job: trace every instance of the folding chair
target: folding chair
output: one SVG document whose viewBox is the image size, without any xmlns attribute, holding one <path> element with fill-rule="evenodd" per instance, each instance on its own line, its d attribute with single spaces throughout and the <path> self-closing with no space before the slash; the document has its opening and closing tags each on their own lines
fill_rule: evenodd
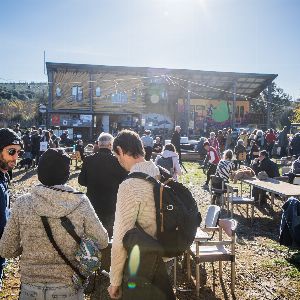
<svg viewBox="0 0 300 300">
<path fill-rule="evenodd" d="M 243 153 L 238 153 L 237 158 L 237 163 L 238 167 L 242 166 L 240 165 L 245 163 L 243 162 L 245 162 L 247 157 L 247 153 L 245 152 L 241 152 Z"/>
<path fill-rule="evenodd" d="M 219 226 L 216 228 L 212 228 L 211 231 L 219 231 L 219 241 L 206 240 L 208 241 L 197 241 L 192 245 L 191 250 L 196 266 L 196 290 L 197 296 L 199 296 L 200 288 L 200 263 L 208 262 L 212 262 L 219 261 L 219 277 L 222 278 L 222 261 L 231 261 L 231 291 L 233 295 L 235 287 L 235 235 L 235 231 L 237 226 L 237 222 L 232 219 L 219 219 Z M 229 240 L 223 240 L 223 231 L 232 239 Z"/>
<path fill-rule="evenodd" d="M 210 186 L 209 190 L 211 198 L 211 204 L 216 204 L 216 201 L 213 200 L 213 198 L 217 199 L 217 197 L 219 197 L 221 201 L 221 207 L 223 210 L 224 202 L 224 195 L 227 192 L 224 180 L 220 177 L 213 175 L 211 175 L 210 178 Z"/>
<path fill-rule="evenodd" d="M 196 259 L 195 253 L 191 250 L 194 248 L 194 244 L 200 241 L 207 241 L 212 239 L 214 235 L 215 230 L 218 229 L 217 224 L 219 219 L 220 213 L 220 207 L 216 205 L 210 205 L 207 210 L 205 218 L 204 228 L 198 228 L 195 238 L 194 243 L 191 247 L 192 248 L 187 251 L 187 275 L 189 280 L 191 277 L 191 272 L 190 257 L 191 255 L 195 261 L 195 257 Z M 198 292 L 200 285 L 200 268 L 196 269 L 196 289 Z"/>
<path fill-rule="evenodd" d="M 251 226 L 253 222 L 254 212 L 254 205 L 255 201 L 254 198 L 243 197 L 242 194 L 240 197 L 236 191 L 236 188 L 229 184 L 226 184 L 227 188 L 227 202 L 228 200 L 227 207 L 227 214 L 229 214 L 229 206 L 231 206 L 230 211 L 231 209 L 231 219 L 233 216 L 234 205 L 245 205 L 247 206 L 246 209 L 247 218 L 248 218 L 248 205 L 251 205 Z"/>
</svg>

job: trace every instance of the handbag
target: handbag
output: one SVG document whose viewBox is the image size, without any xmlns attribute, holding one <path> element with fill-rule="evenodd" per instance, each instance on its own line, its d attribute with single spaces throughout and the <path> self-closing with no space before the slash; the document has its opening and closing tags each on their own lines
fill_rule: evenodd
<svg viewBox="0 0 300 300">
<path fill-rule="evenodd" d="M 76 251 L 75 254 L 76 265 L 70 262 L 68 258 L 64 254 L 55 241 L 52 232 L 50 225 L 46 216 L 41 216 L 41 219 L 48 237 L 51 243 L 58 253 L 68 266 L 70 266 L 74 272 L 72 279 L 75 289 L 83 288 L 87 286 L 89 282 L 89 277 L 96 271 L 100 268 L 101 264 L 101 252 L 100 247 L 96 241 L 92 238 L 85 235 L 79 237 L 75 230 L 75 228 L 70 219 L 64 216 L 60 218 L 62 225 L 71 236 L 75 240 L 79 247 Z"/>
</svg>

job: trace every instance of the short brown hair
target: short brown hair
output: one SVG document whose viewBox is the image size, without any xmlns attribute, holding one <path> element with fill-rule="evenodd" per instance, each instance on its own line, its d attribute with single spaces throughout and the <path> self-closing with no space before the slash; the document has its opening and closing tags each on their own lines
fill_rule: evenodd
<svg viewBox="0 0 300 300">
<path fill-rule="evenodd" d="M 143 147 L 142 142 L 139 136 L 136 132 L 129 130 L 121 130 L 123 131 L 119 132 L 113 143 L 113 150 L 119 155 L 117 147 L 119 146 L 125 154 L 126 154 L 133 157 L 133 158 L 137 158 L 140 156 L 145 156 L 145 152 Z"/>
<path fill-rule="evenodd" d="M 176 152 L 176 148 L 175 147 L 172 143 L 169 143 L 165 145 L 164 150 L 166 150 Z"/>
</svg>

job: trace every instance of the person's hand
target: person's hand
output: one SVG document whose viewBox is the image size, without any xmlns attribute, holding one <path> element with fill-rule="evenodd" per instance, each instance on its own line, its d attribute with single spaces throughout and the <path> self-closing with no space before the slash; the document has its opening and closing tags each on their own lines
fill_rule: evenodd
<svg viewBox="0 0 300 300">
<path fill-rule="evenodd" d="M 114 286 L 110 285 L 108 288 L 108 292 L 110 296 L 111 299 L 120 299 L 121 297 L 121 290 L 120 286 Z"/>
</svg>

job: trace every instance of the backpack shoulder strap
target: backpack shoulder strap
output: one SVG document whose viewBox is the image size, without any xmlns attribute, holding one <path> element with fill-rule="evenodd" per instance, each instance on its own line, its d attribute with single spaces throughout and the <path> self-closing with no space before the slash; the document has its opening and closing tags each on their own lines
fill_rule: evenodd
<svg viewBox="0 0 300 300">
<path fill-rule="evenodd" d="M 125 180 L 130 178 L 134 178 L 143 179 L 154 184 L 158 182 L 155 178 L 149 175 L 142 172 L 132 172 L 134 173 L 130 173 Z"/>
</svg>

